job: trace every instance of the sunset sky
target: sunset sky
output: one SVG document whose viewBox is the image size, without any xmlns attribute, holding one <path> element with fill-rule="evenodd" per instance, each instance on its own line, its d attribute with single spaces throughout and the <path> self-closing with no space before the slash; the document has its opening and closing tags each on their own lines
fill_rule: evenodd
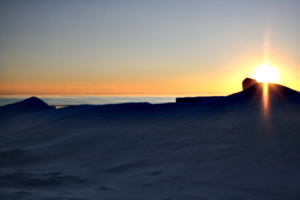
<svg viewBox="0 0 300 200">
<path fill-rule="evenodd" d="M 96 0 L 84 1 L 71 0 L 61 1 L 56 0 L 42 1 L 18 1 L 0 0 L 0 94 L 57 93 L 222 93 L 227 94 L 240 91 L 242 79 L 252 77 L 255 69 L 263 65 L 266 56 L 270 65 L 277 69 L 280 75 L 278 83 L 300 91 L 300 1 L 260 0 L 245 1 L 235 0 L 220 1 L 208 0 L 181 1 L 173 0 L 158 1 L 121 0 L 100 1 Z"/>
</svg>

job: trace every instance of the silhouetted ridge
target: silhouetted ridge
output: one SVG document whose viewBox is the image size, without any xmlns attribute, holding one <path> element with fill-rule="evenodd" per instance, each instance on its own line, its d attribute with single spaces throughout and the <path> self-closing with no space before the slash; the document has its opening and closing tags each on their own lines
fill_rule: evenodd
<svg viewBox="0 0 300 200">
<path fill-rule="evenodd" d="M 176 98 L 176 102 L 178 103 L 183 102 L 206 102 L 206 103 L 210 102 L 211 104 L 216 103 L 220 103 L 224 102 L 229 103 L 233 103 L 249 101 L 257 100 L 260 101 L 263 99 L 264 91 L 264 83 L 261 82 L 253 85 L 250 87 L 240 92 L 235 93 L 227 96 L 227 97 L 222 96 L 216 97 L 192 97 Z M 284 86 L 278 84 L 272 83 L 268 83 L 268 95 L 269 101 L 274 102 L 282 101 L 281 102 L 287 101 L 296 102 L 300 103 L 300 92 L 296 91 Z"/>
<path fill-rule="evenodd" d="M 267 90 L 269 101 L 294 101 L 299 102 L 300 100 L 300 92 L 298 92 L 287 87 L 278 84 L 272 83 L 268 83 L 267 86 Z M 236 93 L 227 96 L 228 100 L 237 100 L 241 101 L 248 100 L 262 99 L 264 94 L 264 83 L 260 83 L 256 84 L 243 91 Z"/>
<path fill-rule="evenodd" d="M 224 96 L 204 96 L 202 97 L 184 97 L 176 98 L 176 102 L 191 102 L 196 101 L 209 102 L 218 101 Z"/>
<path fill-rule="evenodd" d="M 5 112 L 10 112 L 12 113 L 17 112 L 21 112 L 36 111 L 48 109 L 54 109 L 54 107 L 50 106 L 43 101 L 36 97 L 31 97 L 29 98 L 24 100 L 16 103 L 6 105 L 0 108 L 0 111 Z"/>
<path fill-rule="evenodd" d="M 262 83 L 258 83 L 244 90 L 227 96 L 227 99 L 230 100 L 236 100 L 240 101 L 253 99 L 260 98 L 262 97 L 263 91 L 263 85 Z"/>
</svg>

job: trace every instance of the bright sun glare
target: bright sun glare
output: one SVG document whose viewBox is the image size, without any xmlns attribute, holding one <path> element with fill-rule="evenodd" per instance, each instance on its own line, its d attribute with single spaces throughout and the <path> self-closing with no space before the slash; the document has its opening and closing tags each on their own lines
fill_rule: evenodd
<svg viewBox="0 0 300 200">
<path fill-rule="evenodd" d="M 254 73 L 254 78 L 259 82 L 266 82 L 277 83 L 278 81 L 279 74 L 278 70 L 273 67 L 269 66 L 268 64 L 264 64 L 263 66 L 258 68 Z"/>
</svg>

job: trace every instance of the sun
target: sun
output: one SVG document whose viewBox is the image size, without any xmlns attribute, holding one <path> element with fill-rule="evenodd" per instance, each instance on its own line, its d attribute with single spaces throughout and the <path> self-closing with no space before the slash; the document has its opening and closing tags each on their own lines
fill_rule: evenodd
<svg viewBox="0 0 300 200">
<path fill-rule="evenodd" d="M 266 62 L 265 64 L 257 69 L 256 70 L 253 75 L 254 78 L 259 82 L 266 82 L 277 83 L 278 81 L 279 73 L 277 69 L 271 66 L 269 66 Z"/>
</svg>

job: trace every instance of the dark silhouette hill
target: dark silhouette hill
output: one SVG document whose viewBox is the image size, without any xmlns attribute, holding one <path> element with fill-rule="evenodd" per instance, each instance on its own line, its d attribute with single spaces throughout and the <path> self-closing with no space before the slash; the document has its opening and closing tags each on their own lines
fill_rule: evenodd
<svg viewBox="0 0 300 200">
<path fill-rule="evenodd" d="M 233 103 L 249 101 L 261 101 L 263 100 L 264 90 L 264 83 L 262 82 L 260 83 L 254 84 L 254 85 L 244 90 L 227 96 L 203 97 L 192 97 L 176 98 L 176 102 L 178 103 L 185 102 L 204 102 L 219 103 L 217 104 L 224 102 L 229 103 Z M 266 93 L 268 94 L 268 98 L 270 102 L 299 102 L 300 104 L 300 92 L 294 90 L 282 85 L 273 83 L 267 83 L 267 88 Z"/>
<path fill-rule="evenodd" d="M 268 95 L 268 98 L 270 102 L 286 101 L 299 102 L 300 100 L 300 92 L 291 89 L 285 86 L 279 84 L 271 83 L 267 83 L 266 87 L 266 91 L 264 91 L 264 83 L 262 82 L 257 84 L 256 84 L 249 88 L 240 92 L 232 94 L 227 96 L 227 100 L 237 101 L 254 100 L 262 100 L 264 95 L 264 93 Z"/>
<path fill-rule="evenodd" d="M 54 107 L 52 106 L 50 106 L 40 99 L 36 97 L 31 97 L 29 98 L 19 102 L 10 104 L 0 107 L 0 112 L 13 114 L 14 113 L 20 113 L 25 112 L 38 111 L 48 109 L 54 109 Z"/>
</svg>

